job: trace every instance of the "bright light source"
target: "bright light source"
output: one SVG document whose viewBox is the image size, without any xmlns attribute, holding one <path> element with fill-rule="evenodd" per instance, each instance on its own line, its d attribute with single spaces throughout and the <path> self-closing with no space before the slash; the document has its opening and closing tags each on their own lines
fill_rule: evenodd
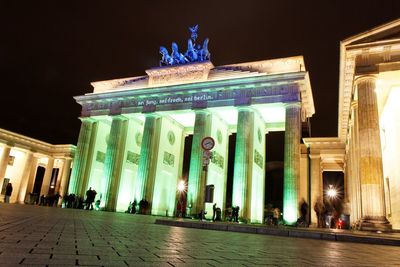
<svg viewBox="0 0 400 267">
<path fill-rule="evenodd" d="M 327 195 L 331 198 L 336 198 L 337 194 L 337 190 L 331 185 L 329 185 L 329 189 L 327 191 Z"/>
<path fill-rule="evenodd" d="M 181 180 L 178 185 L 178 188 L 177 188 L 179 192 L 181 192 L 185 191 L 186 185 L 185 186 L 185 181 L 183 180 Z"/>
</svg>

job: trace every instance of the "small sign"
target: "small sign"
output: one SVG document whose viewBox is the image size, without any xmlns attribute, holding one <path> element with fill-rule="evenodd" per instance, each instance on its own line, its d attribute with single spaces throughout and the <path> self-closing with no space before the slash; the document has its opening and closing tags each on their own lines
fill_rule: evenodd
<svg viewBox="0 0 400 267">
<path fill-rule="evenodd" d="M 212 156 L 212 152 L 209 150 L 204 150 L 203 153 L 203 158 L 208 159 L 210 159 Z"/>
<path fill-rule="evenodd" d="M 215 147 L 215 142 L 213 138 L 211 137 L 204 137 L 201 142 L 201 145 L 204 150 L 210 150 Z"/>
<path fill-rule="evenodd" d="M 205 166 L 209 165 L 210 161 L 210 159 L 203 159 L 203 166 Z"/>
</svg>

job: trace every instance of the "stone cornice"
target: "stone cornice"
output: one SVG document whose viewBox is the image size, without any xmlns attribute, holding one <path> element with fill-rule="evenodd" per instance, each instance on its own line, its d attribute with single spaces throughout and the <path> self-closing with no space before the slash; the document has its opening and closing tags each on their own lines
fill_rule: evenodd
<svg viewBox="0 0 400 267">
<path fill-rule="evenodd" d="M 345 40 L 340 43 L 340 62 L 339 85 L 338 130 L 338 136 L 342 141 L 346 140 L 351 110 L 351 106 L 354 90 L 355 78 L 360 74 L 369 74 L 369 72 L 380 72 L 380 64 L 386 64 L 391 61 L 397 61 L 400 57 L 400 38 L 385 37 L 386 35 L 399 30 L 400 24 L 400 19 L 394 21 L 372 29 L 363 33 L 351 37 Z M 364 71 L 360 73 L 359 69 Z"/>
<path fill-rule="evenodd" d="M 5 141 L 10 145 L 11 143 L 13 147 L 17 147 L 23 150 L 31 151 L 37 153 L 48 155 L 57 158 L 73 158 L 76 148 L 74 145 L 54 145 L 35 139 L 0 128 L 0 140 Z"/>
<path fill-rule="evenodd" d="M 116 115 L 112 110 L 118 110 L 122 113 L 133 113 L 162 111 L 162 107 L 168 105 L 172 110 L 187 109 L 194 109 L 198 107 L 207 108 L 207 103 L 211 103 L 209 107 L 218 106 L 235 105 L 244 101 L 249 104 L 260 104 L 264 101 L 270 101 L 267 103 L 284 102 L 302 102 L 302 106 L 305 111 L 307 117 L 313 116 L 314 112 L 313 98 L 307 72 L 294 72 L 271 75 L 255 76 L 251 77 L 226 80 L 169 86 L 162 86 L 149 89 L 142 89 L 108 92 L 97 94 L 89 94 L 75 97 L 78 103 L 83 106 L 82 112 L 82 116 L 107 115 Z M 236 99 L 231 104 L 229 99 Z M 98 112 L 92 113 L 97 110 L 102 112 Z"/>
</svg>

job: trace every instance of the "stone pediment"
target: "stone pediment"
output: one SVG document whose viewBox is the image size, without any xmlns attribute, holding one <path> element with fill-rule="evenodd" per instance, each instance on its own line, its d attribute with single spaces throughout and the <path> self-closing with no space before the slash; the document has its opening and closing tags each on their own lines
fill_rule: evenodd
<svg viewBox="0 0 400 267">
<path fill-rule="evenodd" d="M 351 37 L 343 41 L 346 45 L 356 45 L 384 41 L 388 41 L 398 39 L 400 39 L 400 18 L 399 20 L 393 21 L 389 23 L 382 25 L 360 34 Z"/>
</svg>

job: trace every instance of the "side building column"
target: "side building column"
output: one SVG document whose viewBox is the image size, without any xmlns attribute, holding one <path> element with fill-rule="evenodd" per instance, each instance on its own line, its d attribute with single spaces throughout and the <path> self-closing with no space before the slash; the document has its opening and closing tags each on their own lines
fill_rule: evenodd
<svg viewBox="0 0 400 267">
<path fill-rule="evenodd" d="M 60 186 L 58 190 L 59 193 L 61 197 L 58 202 L 58 205 L 61 205 L 62 201 L 62 200 L 67 193 L 67 189 L 68 181 L 70 176 L 72 160 L 71 158 L 66 158 L 64 161 L 61 179 Z"/>
<path fill-rule="evenodd" d="M 238 111 L 237 131 L 235 149 L 234 172 L 233 182 L 232 201 L 232 206 L 239 206 L 239 216 L 245 219 L 249 219 L 250 215 L 251 182 L 252 174 L 253 148 L 254 113 L 252 109 L 248 107 L 240 107 Z"/>
<path fill-rule="evenodd" d="M 189 208 L 190 215 L 197 215 L 204 207 L 204 198 L 206 182 L 206 178 L 203 172 L 203 150 L 201 146 L 201 142 L 203 138 L 210 135 L 211 127 L 211 113 L 207 110 L 195 110 L 195 121 L 191 152 L 189 173 L 188 182 L 187 207 Z"/>
<path fill-rule="evenodd" d="M 361 187 L 362 203 L 362 209 L 361 230 L 376 230 L 378 229 L 385 230 L 392 229 L 386 217 L 384 194 L 383 179 L 382 154 L 381 149 L 379 124 L 378 105 L 375 91 L 376 87 L 376 81 L 374 77 L 370 76 L 366 76 L 358 79 L 356 83 L 358 94 L 358 110 L 359 114 L 358 119 L 359 142 L 360 156 L 360 167 L 359 165 Z"/>
<path fill-rule="evenodd" d="M 0 186 L 2 186 L 4 182 L 4 176 L 5 176 L 8 164 L 9 157 L 11 149 L 12 148 L 8 145 L 5 145 L 3 148 L 3 150 L 0 159 Z"/>
<path fill-rule="evenodd" d="M 323 202 L 323 197 L 322 180 L 320 164 L 321 164 L 321 159 L 320 155 L 310 154 L 309 156 L 310 160 L 311 184 L 311 193 L 310 208 L 309 208 L 311 215 L 311 224 L 319 225 L 318 224 L 318 219 L 316 214 L 314 211 L 314 206 L 317 202 L 318 201 Z"/>
<path fill-rule="evenodd" d="M 31 151 L 27 151 L 25 157 L 25 162 L 23 171 L 21 179 L 21 184 L 19 188 L 17 202 L 21 203 L 25 203 L 24 202 L 26 196 L 27 188 L 29 182 L 31 169 L 32 169 L 33 158 L 34 158 L 33 154 Z"/>
<path fill-rule="evenodd" d="M 286 224 L 292 225 L 296 223 L 298 216 L 298 207 L 299 203 L 298 196 L 300 172 L 300 152 L 301 122 L 300 113 L 301 107 L 300 103 L 291 103 L 286 105 L 286 110 L 284 148 L 284 172 L 283 195 L 283 218 Z"/>
<path fill-rule="evenodd" d="M 120 115 L 113 117 L 110 132 L 106 153 L 105 159 L 104 170 L 104 174 L 106 181 L 106 190 L 104 194 L 105 210 L 110 211 L 115 211 L 117 202 L 117 196 L 124 156 L 125 146 L 128 124 L 127 125 L 128 119 Z"/>
<path fill-rule="evenodd" d="M 160 137 L 161 118 L 158 114 L 150 113 L 146 115 L 142 139 L 137 177 L 137 183 L 136 188 L 135 197 L 137 201 L 145 200 L 149 202 L 150 206 L 146 211 L 151 211 L 151 205 L 153 198 L 154 185 L 155 175 L 155 169 L 157 164 L 158 152 L 159 141 Z"/>
<path fill-rule="evenodd" d="M 69 183 L 68 192 L 70 193 L 79 194 L 84 179 L 86 167 L 88 161 L 88 157 L 89 151 L 91 146 L 93 146 L 95 140 L 92 140 L 92 134 L 96 131 L 97 127 L 97 122 L 91 118 L 82 118 L 81 120 L 82 122 L 79 135 L 76 151 L 74 159 L 73 168 L 71 174 L 71 178 Z"/>
<path fill-rule="evenodd" d="M 54 164 L 54 158 L 52 157 L 48 157 L 48 160 L 45 171 L 41 188 L 39 196 L 43 195 L 47 196 L 49 191 L 50 184 L 52 176 Z"/>
</svg>

